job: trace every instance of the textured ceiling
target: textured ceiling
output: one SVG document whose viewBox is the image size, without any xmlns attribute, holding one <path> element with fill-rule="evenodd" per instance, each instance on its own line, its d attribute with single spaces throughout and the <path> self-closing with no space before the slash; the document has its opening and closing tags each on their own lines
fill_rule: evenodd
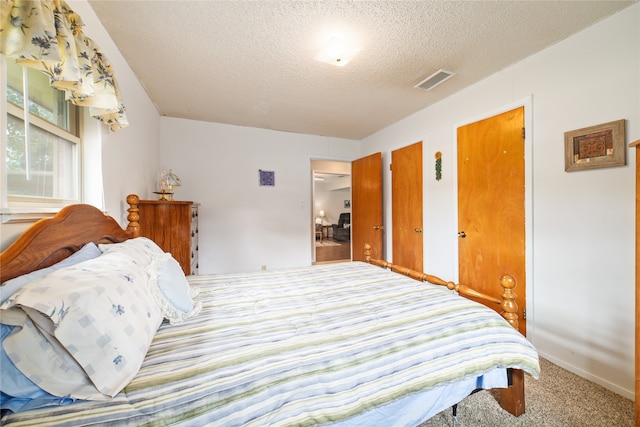
<svg viewBox="0 0 640 427">
<path fill-rule="evenodd" d="M 583 29 L 638 1 L 241 1 L 88 1 L 137 76 L 162 115 L 174 117 L 310 134 L 361 139 Z M 333 34 L 347 36 L 363 47 L 358 55 L 343 68 L 313 60 L 323 41 Z M 440 68 L 454 71 L 456 75 L 429 92 L 413 87 Z"/>
</svg>

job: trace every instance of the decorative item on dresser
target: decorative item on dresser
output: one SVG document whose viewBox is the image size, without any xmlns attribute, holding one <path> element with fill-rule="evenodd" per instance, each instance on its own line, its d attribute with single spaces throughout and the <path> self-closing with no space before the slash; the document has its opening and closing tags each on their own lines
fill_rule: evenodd
<svg viewBox="0 0 640 427">
<path fill-rule="evenodd" d="M 159 200 L 163 200 L 167 201 L 172 199 L 173 201 L 174 187 L 179 187 L 182 185 L 181 180 L 171 169 L 168 172 L 164 171 L 161 174 L 161 191 L 153 193 L 161 196 Z"/>
<path fill-rule="evenodd" d="M 170 253 L 179 263 L 186 275 L 198 275 L 198 216 L 199 204 L 191 201 L 141 200 L 138 203 L 140 219 L 140 235 L 149 238 L 155 242 L 165 251 Z"/>
</svg>

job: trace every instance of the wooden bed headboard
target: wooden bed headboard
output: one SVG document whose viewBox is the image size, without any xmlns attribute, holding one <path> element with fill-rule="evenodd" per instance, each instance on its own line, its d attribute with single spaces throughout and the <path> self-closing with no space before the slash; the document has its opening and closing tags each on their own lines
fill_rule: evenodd
<svg viewBox="0 0 640 427">
<path fill-rule="evenodd" d="M 130 205 L 128 218 L 129 224 L 126 230 L 122 228 L 114 218 L 103 213 L 98 209 L 90 205 L 82 204 L 71 205 L 60 210 L 55 216 L 37 221 L 4 251 L 0 253 L 0 283 L 33 271 L 48 267 L 64 259 L 80 249 L 84 245 L 90 242 L 98 244 L 103 243 L 115 243 L 139 236 L 138 196 L 132 194 L 127 197 L 127 201 Z"/>
</svg>

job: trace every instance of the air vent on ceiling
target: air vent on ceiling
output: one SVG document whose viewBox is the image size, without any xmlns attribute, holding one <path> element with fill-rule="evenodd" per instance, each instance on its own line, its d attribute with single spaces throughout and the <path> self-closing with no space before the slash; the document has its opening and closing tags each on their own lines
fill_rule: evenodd
<svg viewBox="0 0 640 427">
<path fill-rule="evenodd" d="M 425 90 L 429 90 L 433 88 L 442 83 L 454 75 L 456 73 L 443 69 L 441 69 L 436 72 L 415 86 L 417 88 Z"/>
</svg>

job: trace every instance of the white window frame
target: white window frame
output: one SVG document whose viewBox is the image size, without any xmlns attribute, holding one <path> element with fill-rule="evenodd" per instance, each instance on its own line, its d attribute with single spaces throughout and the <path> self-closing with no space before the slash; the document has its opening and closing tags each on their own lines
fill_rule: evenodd
<svg viewBox="0 0 640 427">
<path fill-rule="evenodd" d="M 40 198 L 24 196 L 8 196 L 7 190 L 6 148 L 7 144 L 7 118 L 8 114 L 24 119 L 24 109 L 17 106 L 7 101 L 7 77 L 6 58 L 0 54 L 0 106 L 0 211 L 1 223 L 16 222 L 30 222 L 55 213 L 68 204 L 81 203 L 83 196 L 83 180 L 84 146 L 82 137 L 83 133 L 83 111 L 79 111 L 75 117 L 70 120 L 74 121 L 71 126 L 78 126 L 78 137 L 71 133 L 29 112 L 29 120 L 30 124 L 77 145 L 75 152 L 77 168 L 74 172 L 78 188 L 76 189 L 77 199 L 70 199 Z"/>
</svg>

